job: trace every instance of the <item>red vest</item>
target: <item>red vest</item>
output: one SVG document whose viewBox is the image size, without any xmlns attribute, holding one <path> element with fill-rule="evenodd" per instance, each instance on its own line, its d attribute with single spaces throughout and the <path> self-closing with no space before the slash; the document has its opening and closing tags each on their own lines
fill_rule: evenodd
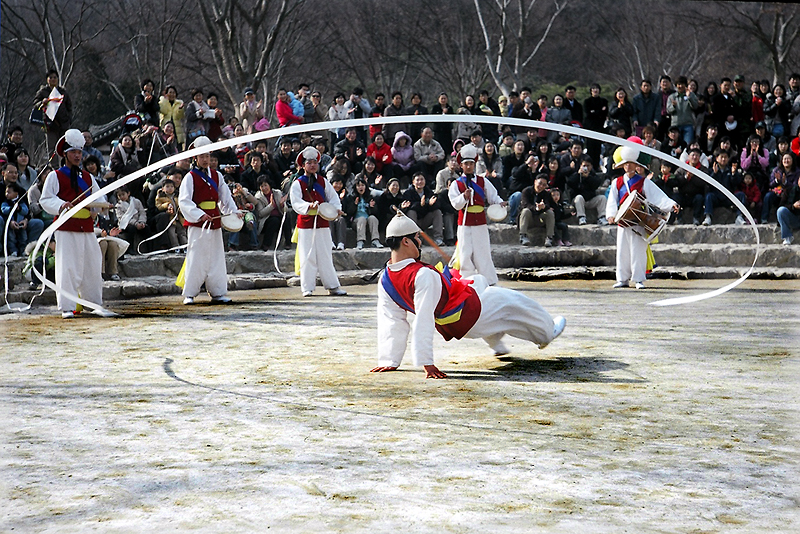
<svg viewBox="0 0 800 534">
<path fill-rule="evenodd" d="M 469 226 L 486 225 L 487 223 L 485 211 L 486 201 L 484 177 L 477 175 L 470 182 L 470 187 L 473 191 L 472 204 L 468 204 L 465 208 L 458 211 L 458 225 L 463 226 Z M 456 182 L 458 188 L 461 193 L 465 192 L 467 188 L 467 182 L 465 176 L 461 176 Z"/>
<path fill-rule="evenodd" d="M 317 201 L 317 202 L 322 203 L 326 201 L 325 192 L 327 181 L 321 174 L 317 174 L 316 179 L 312 182 L 306 175 L 300 175 L 297 179 L 300 185 L 303 200 L 310 203 Z M 329 222 L 325 219 L 317 215 L 315 211 L 308 210 L 315 214 L 309 215 L 298 214 L 297 223 L 297 227 L 302 229 L 325 228 L 329 228 Z"/>
<path fill-rule="evenodd" d="M 643 197 L 645 196 L 643 191 L 644 183 L 644 178 L 637 174 L 629 179 L 627 188 L 625 187 L 624 174 L 616 179 L 615 186 L 618 192 L 618 207 L 622 205 L 629 193 L 628 188 L 631 191 L 636 191 Z"/>
<path fill-rule="evenodd" d="M 65 166 L 55 171 L 59 184 L 58 198 L 70 203 L 80 196 L 81 201 L 91 195 L 92 179 L 88 172 L 81 170 L 81 176 L 90 191 L 85 194 L 79 181 L 77 190 L 72 187 L 70 180 L 69 168 Z M 61 231 L 84 232 L 94 232 L 94 222 L 91 217 L 81 218 L 73 216 L 62 225 L 59 229 Z M 78 216 L 83 215 L 90 210 L 84 208 L 78 214 Z M 58 219 L 57 215 L 54 220 Z"/>
<path fill-rule="evenodd" d="M 201 209 L 212 218 L 211 225 L 211 229 L 220 229 L 221 225 L 220 212 L 218 203 L 219 199 L 218 190 L 201 176 L 200 170 L 195 168 L 190 171 L 193 182 L 193 192 L 192 201 Z M 217 187 L 227 187 L 217 171 L 209 168 L 210 174 L 208 177 Z M 207 209 L 200 206 L 202 202 L 214 202 L 214 208 Z M 191 223 L 188 221 L 184 221 L 184 226 L 202 227 L 204 223 Z"/>
<path fill-rule="evenodd" d="M 481 302 L 475 290 L 469 285 L 471 281 L 462 280 L 460 277 L 452 276 L 448 270 L 445 275 L 429 265 L 417 261 L 398 271 L 393 271 L 387 267 L 384 271 L 381 280 L 382 287 L 397 305 L 409 312 L 415 313 L 413 297 L 415 292 L 415 279 L 419 270 L 423 268 L 431 269 L 439 275 L 442 281 L 442 292 L 434 313 L 436 323 L 435 328 L 447 341 L 454 338 L 461 339 L 472 328 L 479 318 L 481 310 Z"/>
</svg>

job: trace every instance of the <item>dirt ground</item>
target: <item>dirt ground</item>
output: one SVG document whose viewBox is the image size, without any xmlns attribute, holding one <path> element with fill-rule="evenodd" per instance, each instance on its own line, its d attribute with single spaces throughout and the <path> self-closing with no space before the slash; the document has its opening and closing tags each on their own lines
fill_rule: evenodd
<svg viewBox="0 0 800 534">
<path fill-rule="evenodd" d="M 800 282 L 750 281 L 724 296 L 687 306 L 656 308 L 646 302 L 718 288 L 724 281 L 657 281 L 646 291 L 610 290 L 610 282 L 501 283 L 530 295 L 553 314 L 567 317 L 567 331 L 542 352 L 530 343 L 511 339 L 512 354 L 497 359 L 480 340 L 435 341 L 437 364 L 451 379 L 429 380 L 407 360 L 398 372 L 377 375 L 366 372 L 376 363 L 375 286 L 349 287 L 350 296 L 300 299 L 298 288 L 232 292 L 235 305 L 184 307 L 177 296 L 116 302 L 109 307 L 125 315 L 117 319 L 81 318 L 64 322 L 52 307 L 29 315 L 0 315 L 0 503 L 0 531 L 7 532 L 443 532 L 685 532 L 689 533 L 792 532 L 800 531 L 800 305 Z"/>
</svg>

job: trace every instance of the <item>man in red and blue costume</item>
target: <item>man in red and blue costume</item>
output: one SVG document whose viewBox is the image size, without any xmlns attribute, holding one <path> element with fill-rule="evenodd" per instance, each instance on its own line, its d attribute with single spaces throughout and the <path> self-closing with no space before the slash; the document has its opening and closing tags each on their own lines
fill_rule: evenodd
<svg viewBox="0 0 800 534">
<path fill-rule="evenodd" d="M 506 334 L 538 344 L 541 350 L 564 331 L 566 320 L 562 317 L 552 318 L 538 303 L 518 292 L 500 287 L 490 287 L 485 277 L 479 274 L 469 278 L 461 278 L 459 273 L 446 270 L 442 272 L 419 261 L 421 242 L 419 227 L 400 212 L 386 227 L 387 244 L 391 250 L 391 258 L 378 283 L 378 365 L 371 372 L 395 371 L 401 364 L 410 334 L 413 365 L 425 367 L 426 378 L 447 378 L 434 364 L 433 351 L 433 334 L 436 329 L 446 340 L 466 338 L 483 338 L 498 356 L 509 352 L 501 339 Z M 414 314 L 413 327 L 409 322 L 408 313 Z"/>
</svg>

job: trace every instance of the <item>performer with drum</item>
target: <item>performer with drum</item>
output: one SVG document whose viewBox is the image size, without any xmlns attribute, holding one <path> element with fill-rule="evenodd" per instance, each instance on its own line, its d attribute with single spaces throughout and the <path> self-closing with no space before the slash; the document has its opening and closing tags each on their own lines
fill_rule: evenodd
<svg viewBox="0 0 800 534">
<path fill-rule="evenodd" d="M 341 200 L 333 187 L 319 171 L 320 154 L 314 147 L 307 147 L 297 156 L 296 164 L 301 173 L 291 185 L 290 190 L 291 207 L 298 214 L 297 225 L 297 253 L 300 264 L 300 273 L 302 296 L 307 297 L 312 295 L 316 285 L 317 273 L 323 285 L 328 290 L 330 295 L 339 296 L 348 294 L 341 287 L 333 264 L 332 253 L 333 244 L 328 222 L 337 218 L 341 210 Z"/>
<path fill-rule="evenodd" d="M 101 272 L 102 260 L 100 248 L 94 234 L 93 211 L 84 207 L 63 224 L 55 233 L 57 244 L 55 255 L 55 282 L 58 287 L 73 295 L 78 295 L 85 300 L 102 305 L 103 280 Z M 57 217 L 100 189 L 93 177 L 80 167 L 85 141 L 81 132 L 76 129 L 68 129 L 55 145 L 55 154 L 64 159 L 64 166 L 47 174 L 39 203 L 46 212 Z M 81 313 L 75 302 L 58 290 L 57 295 L 58 308 L 65 319 L 72 318 Z M 104 315 L 100 310 L 93 313 Z"/>
<path fill-rule="evenodd" d="M 425 367 L 426 378 L 442 379 L 448 376 L 434 365 L 433 350 L 433 333 L 435 328 L 446 340 L 466 338 L 483 338 L 497 355 L 507 354 L 508 350 L 501 340 L 505 334 L 535 343 L 543 349 L 564 331 L 566 320 L 562 317 L 552 317 L 535 301 L 516 291 L 499 287 L 489 287 L 486 278 L 479 274 L 469 278 L 461 278 L 447 269 L 443 272 L 419 261 L 421 243 L 420 228 L 400 211 L 386 227 L 386 244 L 391 248 L 391 258 L 382 275 L 378 287 L 378 365 L 371 372 L 394 372 L 402 362 L 410 332 L 413 365 Z M 415 314 L 412 333 L 407 312 Z"/>
<path fill-rule="evenodd" d="M 656 185 L 642 176 L 644 168 L 637 160 L 640 154 L 638 150 L 625 146 L 620 149 L 620 160 L 614 168 L 622 167 L 625 173 L 612 182 L 606 209 L 606 216 L 610 224 L 618 223 L 616 259 L 616 282 L 613 287 L 618 288 L 628 287 L 632 279 L 637 289 L 645 289 L 647 254 L 647 245 L 664 226 L 670 210 L 678 212 L 680 207 Z"/>
<path fill-rule="evenodd" d="M 483 177 L 475 174 L 475 169 L 478 152 L 474 145 L 467 144 L 460 151 L 457 160 L 463 171 L 463 175 L 451 184 L 448 191 L 448 196 L 452 205 L 458 212 L 457 247 L 455 255 L 459 263 L 459 270 L 464 277 L 479 273 L 484 276 L 490 285 L 495 285 L 498 280 L 491 256 L 491 249 L 487 224 L 487 209 L 499 209 L 500 213 L 494 216 L 496 220 L 505 220 L 507 203 L 500 198 L 491 182 Z"/>
<path fill-rule="evenodd" d="M 193 304 L 204 282 L 213 304 L 229 304 L 231 300 L 227 295 L 227 275 L 222 230 L 222 216 L 233 218 L 240 223 L 242 215 L 238 210 L 230 191 L 223 178 L 218 172 L 210 167 L 211 156 L 208 152 L 196 156 L 194 166 L 185 176 L 181 182 L 178 201 L 180 210 L 184 217 L 187 228 L 188 247 L 184 267 L 183 304 L 189 305 Z M 208 137 L 201 136 L 196 138 L 188 148 L 198 148 L 212 144 Z"/>
</svg>

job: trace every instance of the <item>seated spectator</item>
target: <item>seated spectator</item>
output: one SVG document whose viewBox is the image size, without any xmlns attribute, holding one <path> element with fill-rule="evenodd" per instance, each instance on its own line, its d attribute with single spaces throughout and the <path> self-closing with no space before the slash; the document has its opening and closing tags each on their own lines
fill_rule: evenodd
<svg viewBox="0 0 800 534">
<path fill-rule="evenodd" d="M 519 214 L 519 210 L 522 192 L 525 188 L 533 186 L 537 175 L 536 171 L 539 166 L 538 156 L 534 154 L 529 154 L 525 165 L 516 167 L 511 178 L 508 190 L 510 194 L 509 199 L 509 219 L 512 224 L 516 222 Z"/>
<path fill-rule="evenodd" d="M 574 215 L 574 211 L 567 201 L 561 201 L 561 190 L 553 188 L 549 190 L 553 203 L 553 207 L 555 222 L 555 245 L 569 247 L 573 245 L 569 240 L 568 224 L 564 221 Z"/>
<path fill-rule="evenodd" d="M 113 224 L 110 217 L 100 214 L 95 219 L 94 231 L 101 253 L 101 275 L 104 280 L 120 281 L 118 259 L 126 252 L 129 247 L 129 243 L 119 238 L 120 229 Z"/>
<path fill-rule="evenodd" d="M 110 155 L 110 163 L 109 167 L 113 177 L 117 180 L 142 168 L 138 155 L 139 149 L 131 134 L 125 132 L 120 139 L 120 142 Z"/>
<path fill-rule="evenodd" d="M 359 180 L 364 180 L 367 184 L 369 188 L 381 191 L 385 188 L 387 179 L 377 171 L 377 167 L 375 159 L 369 156 L 365 159 L 362 172 L 355 176 L 356 182 Z"/>
<path fill-rule="evenodd" d="M 764 121 L 760 121 L 755 124 L 755 134 L 761 138 L 762 146 L 765 150 L 766 149 L 770 154 L 777 149 L 777 140 L 767 129 L 766 125 Z"/>
<path fill-rule="evenodd" d="M 731 171 L 730 159 L 727 152 L 719 148 L 715 155 L 715 160 L 711 177 L 736 196 L 742 204 L 746 204 L 746 199 L 744 195 L 741 191 L 737 191 L 740 178 Z M 705 217 L 702 224 L 705 226 L 712 224 L 712 217 L 714 208 L 720 206 L 732 208 L 732 204 L 728 198 L 720 191 L 716 189 L 710 189 L 706 195 L 705 206 Z M 740 213 L 736 219 L 736 224 L 744 224 L 744 219 Z"/>
<path fill-rule="evenodd" d="M 25 191 L 15 183 L 9 183 L 4 187 L 5 193 L 5 197 L 0 205 L 0 220 L 4 231 L 6 222 L 10 220 L 6 255 L 13 257 L 23 256 L 28 240 L 29 205 L 24 200 L 18 203 L 16 210 L 12 216 L 11 212 Z"/>
<path fill-rule="evenodd" d="M 6 153 L 7 162 L 15 165 L 19 165 L 15 157 L 17 150 L 23 149 L 23 131 L 21 127 L 17 125 L 14 125 L 8 130 L 6 142 L 0 146 L 0 153 Z"/>
<path fill-rule="evenodd" d="M 277 242 L 278 235 L 285 210 L 285 199 L 279 190 L 273 189 L 270 182 L 266 176 L 262 175 L 259 179 L 258 183 L 259 189 L 255 196 L 255 211 L 258 222 L 258 234 L 262 239 L 260 247 L 264 251 L 277 249 L 278 241 Z M 291 229 L 284 225 L 284 232 L 291 233 Z"/>
<path fill-rule="evenodd" d="M 384 248 L 380 241 L 379 228 L 379 221 L 377 217 L 378 211 L 377 203 L 370 190 L 365 180 L 357 180 L 355 184 L 354 192 L 345 198 L 343 206 L 343 211 L 348 214 L 353 228 L 356 232 L 357 246 L 359 250 L 363 248 L 367 240 L 367 228 L 371 238 L 372 248 Z"/>
<path fill-rule="evenodd" d="M 565 178 L 575 173 L 580 166 L 584 158 L 584 147 L 583 142 L 578 139 L 575 139 L 571 141 L 569 152 L 559 157 L 559 171 Z"/>
<path fill-rule="evenodd" d="M 285 137 L 280 140 L 278 150 L 274 158 L 274 162 L 279 172 L 278 180 L 280 180 L 280 186 L 283 187 L 283 183 L 290 178 L 295 173 L 296 169 L 295 157 L 292 151 L 292 144 L 291 139 Z"/>
<path fill-rule="evenodd" d="M 186 105 L 185 112 L 187 143 L 191 143 L 197 137 L 206 135 L 209 130 L 209 120 L 216 117 L 216 113 L 212 111 L 204 100 L 202 89 L 196 88 L 191 90 L 191 101 Z"/>
<path fill-rule="evenodd" d="M 655 185 L 659 187 L 666 195 L 680 205 L 680 200 L 679 196 L 676 192 L 677 183 L 672 165 L 670 163 L 662 161 L 658 172 L 650 172 L 647 178 L 650 178 Z M 677 215 L 673 213 L 670 216 L 669 222 L 673 222 L 677 219 Z M 702 213 L 702 196 L 701 194 L 700 207 Z"/>
<path fill-rule="evenodd" d="M 770 154 L 769 164 L 769 168 L 774 170 L 778 166 L 781 161 L 783 154 L 790 153 L 790 142 L 787 136 L 782 136 L 777 140 L 775 149 Z"/>
<path fill-rule="evenodd" d="M 745 200 L 744 204 L 754 220 L 758 221 L 762 210 L 762 203 L 761 192 L 752 175 L 750 172 L 745 172 L 743 176 L 742 181 L 739 187 L 739 191 L 743 193 L 745 197 Z M 743 217 L 740 224 L 746 224 Z"/>
<path fill-rule="evenodd" d="M 545 165 L 540 164 L 536 172 L 546 174 L 548 179 L 548 189 L 559 189 L 565 196 L 565 200 L 568 200 L 566 181 L 567 176 L 564 173 L 560 172 L 560 164 L 559 159 L 555 156 L 550 156 Z"/>
<path fill-rule="evenodd" d="M 674 178 L 674 186 L 678 189 L 677 198 L 672 197 L 681 207 L 681 222 L 688 223 L 685 214 L 686 210 L 691 206 L 692 210 L 692 220 L 694 225 L 699 225 L 703 212 L 703 208 L 705 201 L 706 185 L 704 181 L 698 177 L 680 167 L 676 172 Z M 702 165 L 700 157 L 703 153 L 698 149 L 691 149 L 686 163 L 702 172 L 709 174 L 709 170 L 706 166 Z M 671 166 L 666 162 L 662 165 L 668 165 L 671 171 Z"/>
<path fill-rule="evenodd" d="M 784 191 L 792 186 L 800 177 L 800 170 L 797 165 L 796 158 L 793 153 L 788 152 L 783 154 L 779 163 L 773 171 L 771 177 L 767 192 L 763 200 L 763 207 L 761 215 L 761 223 L 764 224 L 768 223 L 770 212 L 773 206 L 780 203 Z"/>
<path fill-rule="evenodd" d="M 413 146 L 414 158 L 416 162 L 415 168 L 424 174 L 428 186 L 433 186 L 435 182 L 435 176 L 440 170 L 444 168 L 445 154 L 443 149 L 439 143 L 433 138 L 433 131 L 430 127 L 426 127 L 421 130 L 421 137 Z"/>
<path fill-rule="evenodd" d="M 263 156 L 261 152 L 252 151 L 247 153 L 245 159 L 246 165 L 246 169 L 241 176 L 241 184 L 250 192 L 259 190 L 258 184 L 261 177 L 267 179 L 272 187 L 276 187 L 280 185 L 272 174 L 270 170 L 263 165 Z"/>
<path fill-rule="evenodd" d="M 383 133 L 377 131 L 373 137 L 373 142 L 367 148 L 367 156 L 372 157 L 375 162 L 377 172 L 382 175 L 387 180 L 392 177 L 392 166 L 393 160 L 391 147 L 385 141 Z"/>
<path fill-rule="evenodd" d="M 781 198 L 781 204 L 778 209 L 777 216 L 781 229 L 781 236 L 784 245 L 789 245 L 794 241 L 793 230 L 800 227 L 800 177 L 798 180 L 785 188 Z"/>
<path fill-rule="evenodd" d="M 342 208 L 339 212 L 339 218 L 329 223 L 332 239 L 333 246 L 334 250 L 345 250 L 346 232 L 348 225 L 349 216 Z M 347 196 L 347 191 L 345 188 L 343 178 L 339 175 L 327 178 L 334 189 L 339 196 L 343 209 L 345 205 L 344 201 Z"/>
<path fill-rule="evenodd" d="M 503 177 L 503 182 L 504 188 L 508 190 L 509 194 L 514 193 L 511 189 L 511 178 L 513 173 L 518 167 L 526 165 L 528 158 L 528 154 L 525 149 L 525 141 L 519 140 L 513 144 L 513 153 L 502 159 Z"/>
<path fill-rule="evenodd" d="M 682 137 L 680 129 L 676 126 L 672 126 L 668 130 L 667 138 L 661 148 L 662 152 L 666 153 L 676 158 L 680 158 L 683 152 L 687 149 L 688 145 Z"/>
<path fill-rule="evenodd" d="M 357 129 L 353 127 L 348 127 L 345 131 L 345 138 L 340 141 L 335 145 L 334 152 L 334 157 L 344 158 L 348 160 L 351 171 L 357 173 L 362 170 L 363 162 L 367 155 L 365 146 L 357 137 Z"/>
<path fill-rule="evenodd" d="M 713 158 L 714 151 L 719 147 L 720 139 L 718 126 L 714 123 L 706 125 L 706 133 L 700 144 L 701 150 L 706 156 Z"/>
<path fill-rule="evenodd" d="M 243 219 L 243 226 L 240 232 L 234 232 L 229 234 L 228 244 L 230 250 L 253 250 L 258 249 L 258 244 L 257 225 L 254 213 L 256 201 L 255 197 L 245 188 L 240 183 L 229 182 L 228 186 L 232 188 L 232 196 Z M 249 239 L 249 243 L 247 247 L 240 243 L 243 232 Z"/>
<path fill-rule="evenodd" d="M 754 134 L 749 137 L 747 145 L 742 149 L 739 163 L 743 171 L 747 171 L 751 172 L 759 187 L 765 190 L 768 184 L 769 176 L 768 170 L 769 160 L 769 153 L 762 145 L 761 138 Z"/>
<path fill-rule="evenodd" d="M 458 164 L 458 159 L 454 156 L 450 156 L 447 161 L 447 165 L 445 168 L 438 172 L 435 180 L 434 193 L 438 195 L 444 192 L 446 194 L 448 190 L 448 182 L 451 178 L 458 179 L 461 175 L 461 170 Z"/>
<path fill-rule="evenodd" d="M 326 176 L 329 182 L 333 183 L 335 179 L 340 179 L 348 192 L 354 187 L 355 181 L 355 175 L 350 170 L 348 160 L 342 157 L 335 156 L 328 168 Z"/>
<path fill-rule="evenodd" d="M 654 150 L 661 151 L 661 142 L 655 138 L 656 130 L 654 126 L 648 125 L 642 128 L 642 137 L 643 145 Z M 655 172 L 659 170 L 661 165 L 661 161 L 659 158 L 651 156 L 651 161 L 649 167 L 650 170 Z"/>
<path fill-rule="evenodd" d="M 175 182 L 168 178 L 163 181 L 162 186 L 156 191 L 155 206 L 159 213 L 164 213 L 169 223 L 167 234 L 170 248 L 175 248 L 187 244 L 187 231 L 183 224 L 184 220 L 180 212 L 178 205 L 178 195 Z M 159 231 L 163 230 L 166 226 L 162 226 Z"/>
<path fill-rule="evenodd" d="M 380 231 L 384 232 L 387 225 L 395 215 L 397 209 L 405 211 L 411 206 L 411 202 L 402 196 L 399 179 L 393 177 L 388 180 L 387 187 L 380 196 L 377 201 L 379 225 Z"/>
<path fill-rule="evenodd" d="M 584 155 L 578 170 L 567 178 L 567 186 L 570 190 L 570 194 L 575 207 L 579 225 L 587 225 L 586 208 L 597 210 L 597 225 L 603 226 L 608 224 L 605 216 L 606 198 L 604 192 L 597 191 L 604 187 L 605 178 L 601 175 L 597 175 L 593 169 L 591 158 Z"/>
<path fill-rule="evenodd" d="M 500 146 L 498 148 L 498 154 L 502 159 L 513 153 L 513 148 L 515 140 L 515 134 L 510 130 L 506 130 L 503 134 Z"/>
<path fill-rule="evenodd" d="M 100 163 L 96 157 L 91 155 L 83 159 L 82 165 L 84 170 L 89 173 L 101 189 L 109 184 L 102 175 L 100 168 Z M 108 197 L 102 197 L 98 200 L 104 201 L 108 200 Z M 110 200 L 116 200 L 114 198 Z"/>
<path fill-rule="evenodd" d="M 241 183 L 241 177 L 242 169 L 237 156 L 231 147 L 223 147 L 214 151 L 213 154 L 217 158 L 219 171 L 228 182 Z"/>
<path fill-rule="evenodd" d="M 411 139 L 404 131 L 400 131 L 396 134 L 392 150 L 392 156 L 394 164 L 393 175 L 397 177 L 401 180 L 401 185 L 407 185 L 412 172 L 412 167 L 415 163 L 414 154 L 414 149 L 411 143 Z"/>
<path fill-rule="evenodd" d="M 146 212 L 142 203 L 138 198 L 132 196 L 127 186 L 123 186 L 116 191 L 118 201 L 115 207 L 116 216 L 119 224 L 120 232 L 119 236 L 131 245 L 131 254 L 135 255 L 139 253 L 138 249 L 140 242 L 148 237 Z"/>
<path fill-rule="evenodd" d="M 521 197 L 519 222 L 520 244 L 527 246 L 531 244 L 530 237 L 530 232 L 532 228 L 545 226 L 546 230 L 546 238 L 544 242 L 544 247 L 552 247 L 554 243 L 555 227 L 555 217 L 552 198 L 547 188 L 547 179 L 544 175 L 540 175 L 535 178 L 533 186 L 527 186 L 521 193 Z"/>
<path fill-rule="evenodd" d="M 502 162 L 495 145 L 490 142 L 486 142 L 483 148 L 476 163 L 476 174 L 481 175 L 490 181 L 502 198 L 506 199 L 507 195 L 503 186 L 502 179 L 503 173 Z"/>
<path fill-rule="evenodd" d="M 403 194 L 404 198 L 410 202 L 410 206 L 406 209 L 406 214 L 410 218 L 425 232 L 430 226 L 430 232 L 434 241 L 440 246 L 444 245 L 443 234 L 443 226 L 442 211 L 437 205 L 438 198 L 426 184 L 425 178 L 422 173 L 416 173 L 413 177 L 412 186 Z"/>
<path fill-rule="evenodd" d="M 689 144 L 687 149 L 681 155 L 678 159 L 683 162 L 687 162 L 689 157 L 689 153 L 694 149 L 700 150 L 700 142 L 696 139 Z M 700 160 L 701 164 L 705 167 L 709 166 L 711 161 L 707 156 L 700 151 Z"/>
<path fill-rule="evenodd" d="M 102 152 L 98 149 L 92 145 L 93 141 L 93 135 L 88 131 L 82 132 L 85 142 L 83 149 L 84 160 L 87 156 L 91 155 L 95 156 L 99 162 L 99 167 L 102 169 L 103 166 L 105 166 L 105 161 Z"/>
</svg>

